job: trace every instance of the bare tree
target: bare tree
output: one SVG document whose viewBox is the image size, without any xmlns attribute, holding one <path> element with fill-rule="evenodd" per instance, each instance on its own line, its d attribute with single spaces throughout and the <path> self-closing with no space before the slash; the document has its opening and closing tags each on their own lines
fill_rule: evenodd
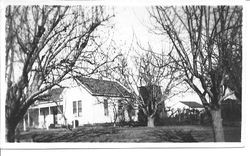
<svg viewBox="0 0 250 156">
<path fill-rule="evenodd" d="M 138 69 L 139 73 L 139 81 L 140 86 L 146 86 L 144 87 L 140 87 L 139 91 L 140 95 L 143 100 L 141 107 L 144 113 L 147 117 L 147 125 L 150 127 L 154 127 L 155 122 L 155 118 L 165 109 L 165 100 L 169 99 L 182 92 L 183 91 L 178 91 L 177 93 L 174 89 L 183 82 L 181 78 L 182 78 L 181 74 L 178 71 L 171 57 L 169 57 L 168 52 L 157 53 L 152 50 L 150 45 L 145 55 L 140 56 L 140 58 L 136 58 L 136 65 Z M 146 95 L 143 95 L 143 91 L 144 93 Z"/>
<path fill-rule="evenodd" d="M 236 6 L 219 6 L 215 7 L 205 6 L 162 7 L 153 7 L 149 13 L 156 23 L 155 27 L 164 35 L 167 35 L 175 49 L 175 51 L 171 55 L 178 65 L 180 70 L 185 76 L 185 81 L 199 96 L 203 104 L 210 113 L 212 118 L 212 123 L 215 141 L 218 142 L 225 141 L 222 123 L 221 110 L 221 102 L 226 98 L 236 92 L 236 90 L 230 90 L 228 86 L 225 82 L 229 79 L 232 81 L 231 67 L 235 67 L 231 61 L 238 53 L 241 56 L 241 46 L 242 12 L 242 7 Z M 241 64 L 241 57 L 237 57 L 234 62 Z M 242 79 L 237 79 L 238 83 Z M 240 86 L 241 82 L 236 84 Z M 237 92 L 242 88 L 238 86 L 239 88 Z"/>
<path fill-rule="evenodd" d="M 101 37 L 98 33 L 98 28 L 104 25 L 112 16 L 105 13 L 105 9 L 101 6 L 88 7 L 76 6 L 68 7 L 70 6 L 8 6 L 6 9 L 6 80 L 7 86 L 6 105 L 6 119 L 7 141 L 12 143 L 15 139 L 15 129 L 24 116 L 28 109 L 35 101 L 43 98 L 48 90 L 57 85 L 60 86 L 61 82 L 76 74 L 88 75 L 96 73 L 101 66 L 107 63 L 112 62 L 114 58 L 110 58 L 107 53 L 97 51 L 101 45 Z"/>
<path fill-rule="evenodd" d="M 150 45 L 148 49 L 140 48 L 142 52 L 141 53 L 137 52 L 136 56 L 132 56 L 128 54 L 124 54 L 116 60 L 117 64 L 113 69 L 113 73 L 109 73 L 109 77 L 110 76 L 118 81 L 130 90 L 133 98 L 129 100 L 133 101 L 127 101 L 127 108 L 132 109 L 141 109 L 147 117 L 147 127 L 155 127 L 155 119 L 158 114 L 164 109 L 164 101 L 172 97 L 178 93 L 173 92 L 174 88 L 181 83 L 181 76 L 177 73 L 177 69 L 171 64 L 174 63 L 168 55 L 161 53 L 157 53 L 153 51 Z M 143 88 L 147 90 L 147 94 L 153 95 L 149 99 L 145 99 L 142 92 Z M 130 65 L 129 64 L 128 60 L 131 60 L 131 57 L 135 63 L 134 66 Z M 136 50 L 131 48 L 130 50 Z"/>
</svg>

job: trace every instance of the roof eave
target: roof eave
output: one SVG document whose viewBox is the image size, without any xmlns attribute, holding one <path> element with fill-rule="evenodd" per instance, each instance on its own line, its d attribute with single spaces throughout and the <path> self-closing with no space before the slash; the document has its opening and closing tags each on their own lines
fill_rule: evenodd
<svg viewBox="0 0 250 156">
<path fill-rule="evenodd" d="M 121 96 L 115 95 L 101 94 L 96 94 L 94 93 L 90 95 L 95 96 L 109 97 L 113 97 L 116 98 L 114 97 L 121 98 L 133 98 L 129 96 Z"/>
</svg>

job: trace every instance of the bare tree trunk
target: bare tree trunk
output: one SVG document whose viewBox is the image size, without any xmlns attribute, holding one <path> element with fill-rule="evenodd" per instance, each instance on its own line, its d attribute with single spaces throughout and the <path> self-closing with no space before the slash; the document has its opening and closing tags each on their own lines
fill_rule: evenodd
<svg viewBox="0 0 250 156">
<path fill-rule="evenodd" d="M 155 117 L 149 116 L 147 122 L 147 127 L 155 127 L 154 123 Z"/>
<path fill-rule="evenodd" d="M 15 140 L 15 128 L 8 128 L 7 131 L 7 142 L 14 142 Z"/>
<path fill-rule="evenodd" d="M 7 127 L 6 131 L 7 137 L 6 135 L 7 139 L 7 142 L 15 142 L 15 132 L 17 125 L 16 124 L 12 124 L 7 122 L 6 124 L 7 124 L 6 128 Z"/>
<path fill-rule="evenodd" d="M 15 110 L 9 110 L 12 112 L 9 112 L 11 113 L 5 112 L 8 113 L 8 118 L 7 116 L 6 121 L 6 137 L 8 142 L 14 142 L 16 138 L 16 137 L 20 137 L 16 134 L 16 129 L 18 125 L 18 124 L 24 120 L 24 124 L 25 122 L 25 117 L 24 117 L 29 105 L 34 102 L 31 100 L 26 103 L 27 105 L 28 106 L 24 107 L 18 112 Z M 19 106 L 23 104 L 22 103 L 13 101 L 13 99 L 7 99 L 6 102 L 7 103 L 12 106 L 14 105 L 13 102 L 14 104 Z"/>
<path fill-rule="evenodd" d="M 212 110 L 210 111 L 212 119 L 212 124 L 214 136 L 214 141 L 217 142 L 225 142 L 224 133 L 222 122 L 221 111 L 221 109 L 216 109 L 218 110 Z"/>
</svg>

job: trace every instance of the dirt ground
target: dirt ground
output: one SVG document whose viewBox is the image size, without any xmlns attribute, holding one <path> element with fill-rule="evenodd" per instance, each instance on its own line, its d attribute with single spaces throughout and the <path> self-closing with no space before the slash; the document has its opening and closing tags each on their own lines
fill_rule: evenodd
<svg viewBox="0 0 250 156">
<path fill-rule="evenodd" d="M 62 129 L 38 130 L 38 129 L 27 132 L 22 132 L 20 136 L 20 142 L 213 142 L 213 135 L 211 127 L 205 126 L 161 126 L 153 128 L 143 127 L 103 127 L 99 126 L 79 127 L 72 130 Z M 241 142 L 241 128 L 238 126 L 233 127 L 226 126 L 228 127 L 224 127 L 225 139 L 226 142 Z"/>
</svg>

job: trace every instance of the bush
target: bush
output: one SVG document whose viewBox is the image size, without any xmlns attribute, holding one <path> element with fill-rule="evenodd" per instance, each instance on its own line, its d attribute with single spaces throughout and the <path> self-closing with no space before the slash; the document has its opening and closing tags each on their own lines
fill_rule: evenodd
<svg viewBox="0 0 250 156">
<path fill-rule="evenodd" d="M 222 117 L 224 121 L 241 121 L 241 106 L 236 100 L 228 99 L 222 102 Z"/>
</svg>

